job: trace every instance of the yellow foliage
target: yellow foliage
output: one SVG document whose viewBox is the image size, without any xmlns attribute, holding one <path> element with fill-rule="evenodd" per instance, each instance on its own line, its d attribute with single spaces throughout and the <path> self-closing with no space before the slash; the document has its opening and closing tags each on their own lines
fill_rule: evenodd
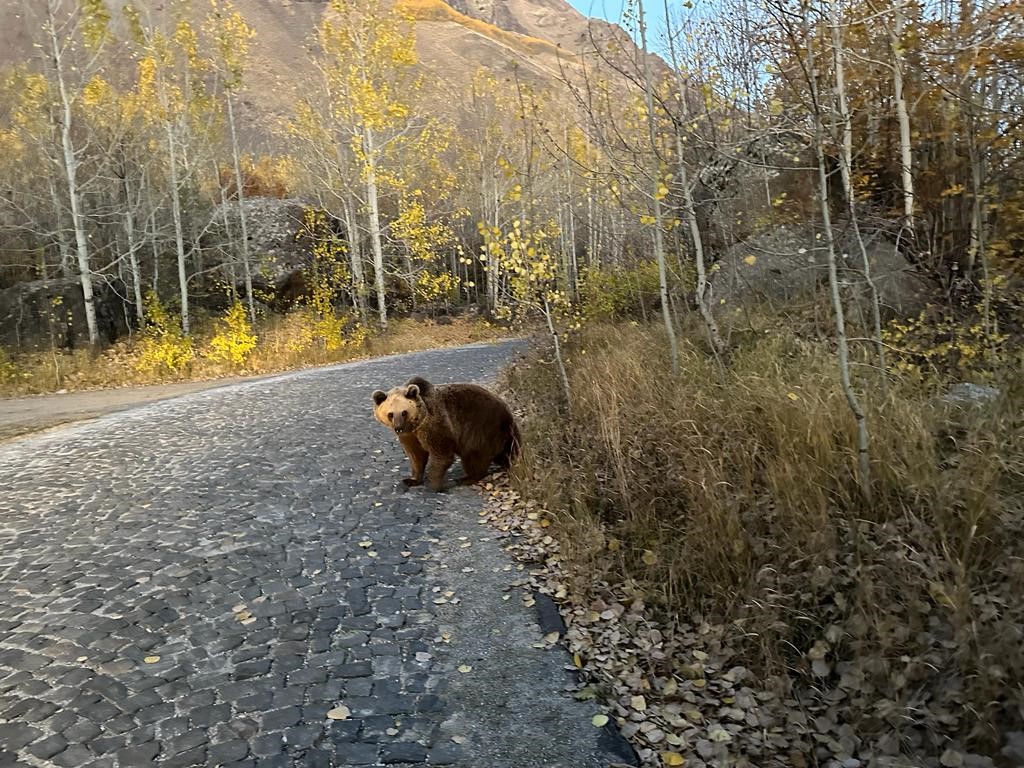
<svg viewBox="0 0 1024 768">
<path fill-rule="evenodd" d="M 969 317 L 957 317 L 947 309 L 929 305 L 915 318 L 891 321 L 883 330 L 882 339 L 893 351 L 890 364 L 898 372 L 925 379 L 952 376 L 986 379 L 1007 362 L 1010 351 L 1010 335 L 999 330 L 997 320 L 1000 315 L 1020 314 L 1024 309 L 1022 298 L 1011 293 L 1003 276 L 997 276 L 992 280 L 988 327 L 984 322 L 985 312 L 983 304 L 978 301 Z"/>
<path fill-rule="evenodd" d="M 451 297 L 458 288 L 460 280 L 449 272 L 442 272 L 438 274 L 433 274 L 429 272 L 422 272 L 416 277 L 415 291 L 418 299 L 428 302 L 436 300 L 447 296 Z"/>
<path fill-rule="evenodd" d="M 14 381 L 18 377 L 19 373 L 18 368 L 10 358 L 4 349 L 0 346 L 0 383 L 6 383 Z"/>
<path fill-rule="evenodd" d="M 176 320 L 164 307 L 155 293 L 149 292 L 145 300 L 145 314 L 147 325 L 138 346 L 138 358 L 136 362 L 137 370 L 147 373 L 180 374 L 188 368 L 194 357 L 193 340 L 184 334 Z"/>
<path fill-rule="evenodd" d="M 256 347 L 258 340 L 252 329 L 246 310 L 239 301 L 235 301 L 222 319 L 218 320 L 216 333 L 210 341 L 210 349 L 205 355 L 211 359 L 232 364 L 237 367 L 243 366 Z"/>
</svg>

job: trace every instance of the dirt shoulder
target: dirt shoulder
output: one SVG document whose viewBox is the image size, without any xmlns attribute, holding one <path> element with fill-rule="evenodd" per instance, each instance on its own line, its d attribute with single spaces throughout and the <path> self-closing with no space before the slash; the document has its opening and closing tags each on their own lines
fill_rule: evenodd
<svg viewBox="0 0 1024 768">
<path fill-rule="evenodd" d="M 273 378 L 281 373 L 246 377 L 237 377 L 156 385 L 127 387 L 115 389 L 79 391 L 14 398 L 0 399 L 0 441 L 52 428 L 67 423 L 92 419 L 107 414 L 158 401 L 196 392 L 218 388 L 242 382 Z"/>
</svg>

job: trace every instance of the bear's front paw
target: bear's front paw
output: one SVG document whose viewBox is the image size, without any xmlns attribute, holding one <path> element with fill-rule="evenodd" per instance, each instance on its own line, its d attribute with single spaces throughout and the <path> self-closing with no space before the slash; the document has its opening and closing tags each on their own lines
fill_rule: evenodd
<svg viewBox="0 0 1024 768">
<path fill-rule="evenodd" d="M 422 485 L 422 480 L 410 477 L 407 477 L 402 479 L 403 484 L 410 487 L 418 486 Z"/>
</svg>

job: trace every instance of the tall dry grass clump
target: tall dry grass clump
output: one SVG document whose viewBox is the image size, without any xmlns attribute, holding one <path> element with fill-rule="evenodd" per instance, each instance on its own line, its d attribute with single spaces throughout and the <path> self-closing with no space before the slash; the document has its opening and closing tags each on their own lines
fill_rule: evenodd
<svg viewBox="0 0 1024 768">
<path fill-rule="evenodd" d="M 801 340 L 786 332 L 768 333 L 740 345 L 726 367 L 689 342 L 681 345 L 680 375 L 672 377 L 665 344 L 656 331 L 633 324 L 586 328 L 568 350 L 574 406 L 571 422 L 550 409 L 559 392 L 556 372 L 539 357 L 511 369 L 508 385 L 525 411 L 526 454 L 517 479 L 522 489 L 560 512 L 564 543 L 581 579 L 639 583 L 667 620 L 691 621 L 696 614 L 732 624 L 745 664 L 819 696 L 833 697 L 864 735 L 897 739 L 912 720 L 926 732 L 962 735 L 979 744 L 999 742 L 999 731 L 1021 727 L 1020 688 L 1024 673 L 1024 455 L 1024 383 L 1008 376 L 1000 400 L 985 407 L 957 407 L 898 383 L 871 395 L 873 501 L 866 506 L 856 478 L 856 432 L 837 380 L 833 354 L 826 344 Z"/>
</svg>

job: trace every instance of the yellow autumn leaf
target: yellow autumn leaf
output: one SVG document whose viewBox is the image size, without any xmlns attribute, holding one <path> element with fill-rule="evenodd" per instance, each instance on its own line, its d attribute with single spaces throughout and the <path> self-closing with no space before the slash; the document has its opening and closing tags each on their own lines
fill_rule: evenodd
<svg viewBox="0 0 1024 768">
<path fill-rule="evenodd" d="M 650 550 L 644 550 L 641 559 L 646 565 L 651 566 L 655 565 L 658 561 L 658 557 L 657 554 Z"/>
<path fill-rule="evenodd" d="M 645 697 L 641 695 L 631 697 L 630 702 L 630 707 L 636 711 L 641 712 L 646 711 L 647 707 Z"/>
<path fill-rule="evenodd" d="M 788 399 L 792 401 L 797 401 L 799 398 L 797 394 L 793 392 L 788 392 L 787 395 Z"/>
<path fill-rule="evenodd" d="M 749 266 L 753 266 L 757 261 L 757 257 L 753 255 L 749 255 L 742 260 Z"/>
<path fill-rule="evenodd" d="M 681 766 L 685 764 L 685 760 L 679 752 L 669 751 L 665 751 L 660 754 L 663 763 L 667 766 Z"/>
<path fill-rule="evenodd" d="M 458 667 L 458 671 L 461 673 L 468 673 L 472 671 L 472 666 L 463 664 Z"/>
<path fill-rule="evenodd" d="M 598 714 L 593 717 L 591 723 L 596 727 L 602 727 L 606 725 L 609 721 L 608 715 L 603 714 Z"/>
<path fill-rule="evenodd" d="M 152 664 L 156 663 L 160 661 L 161 657 L 157 655 L 152 655 L 144 658 L 144 662 L 148 664 Z"/>
</svg>

